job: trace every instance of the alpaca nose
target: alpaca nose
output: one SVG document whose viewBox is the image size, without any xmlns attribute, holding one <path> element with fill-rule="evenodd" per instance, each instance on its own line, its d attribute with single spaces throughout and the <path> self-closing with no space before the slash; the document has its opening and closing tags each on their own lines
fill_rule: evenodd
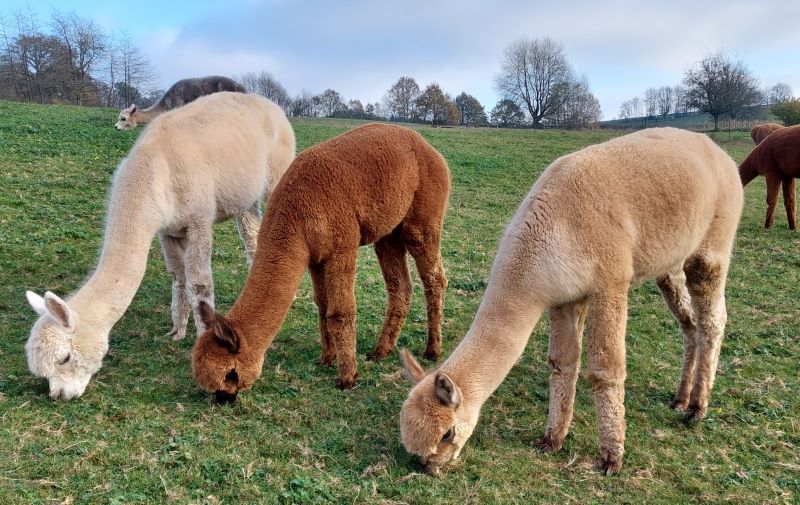
<svg viewBox="0 0 800 505">
<path fill-rule="evenodd" d="M 232 404 L 236 401 L 237 397 L 237 393 L 230 393 L 223 390 L 219 390 L 214 393 L 216 403 L 221 404 Z"/>
</svg>

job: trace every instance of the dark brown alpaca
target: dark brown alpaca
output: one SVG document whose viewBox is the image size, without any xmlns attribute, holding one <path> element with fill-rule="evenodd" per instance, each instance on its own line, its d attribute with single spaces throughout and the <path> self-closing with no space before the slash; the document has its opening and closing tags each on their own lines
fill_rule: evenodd
<svg viewBox="0 0 800 505">
<path fill-rule="evenodd" d="M 198 339 L 193 350 L 193 375 L 199 384 L 222 400 L 232 400 L 238 391 L 250 388 L 261 373 L 264 355 L 285 318 L 306 267 L 310 272 L 319 316 L 322 347 L 321 364 L 330 365 L 338 359 L 338 388 L 352 388 L 356 379 L 355 299 L 354 288 L 357 250 L 360 246 L 374 243 L 388 292 L 386 316 L 379 341 L 370 359 L 384 358 L 395 344 L 408 310 L 412 289 L 405 251 L 413 255 L 425 289 L 428 323 L 427 358 L 436 360 L 441 352 L 440 330 L 444 292 L 447 284 L 440 253 L 440 236 L 450 188 L 449 171 L 444 158 L 415 131 L 396 126 L 371 124 L 353 130 L 304 151 L 293 162 L 270 197 L 258 237 L 258 246 L 250 273 L 241 294 L 226 317 L 216 314 L 206 305 L 203 318 L 209 329 Z"/>
<path fill-rule="evenodd" d="M 770 228 L 774 220 L 774 213 L 777 202 L 779 186 L 783 186 L 784 205 L 786 210 L 790 230 L 796 230 L 796 209 L 795 178 L 800 177 L 800 125 L 778 129 L 769 135 L 760 143 L 756 147 L 740 165 L 739 172 L 744 187 L 757 176 L 762 175 L 766 178 L 768 207 L 765 222 L 765 228 Z"/>
<path fill-rule="evenodd" d="M 760 144 L 769 134 L 775 131 L 783 128 L 783 126 L 779 124 L 775 123 L 765 123 L 756 125 L 751 129 L 751 136 L 756 145 Z"/>
</svg>

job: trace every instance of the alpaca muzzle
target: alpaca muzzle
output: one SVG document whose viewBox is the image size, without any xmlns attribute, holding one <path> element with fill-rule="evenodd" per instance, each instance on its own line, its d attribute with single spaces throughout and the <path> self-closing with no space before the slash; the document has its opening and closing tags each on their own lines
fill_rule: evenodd
<svg viewBox="0 0 800 505">
<path fill-rule="evenodd" d="M 214 393 L 214 398 L 216 403 L 221 404 L 234 404 L 237 398 L 237 393 L 230 393 L 223 390 L 219 390 Z"/>
</svg>

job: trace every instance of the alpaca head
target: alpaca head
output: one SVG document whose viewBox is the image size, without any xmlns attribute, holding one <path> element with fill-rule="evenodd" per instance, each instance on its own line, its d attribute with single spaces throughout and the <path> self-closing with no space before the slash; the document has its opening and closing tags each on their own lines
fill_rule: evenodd
<svg viewBox="0 0 800 505">
<path fill-rule="evenodd" d="M 115 124 L 115 128 L 118 130 L 129 130 L 135 128 L 137 125 L 137 121 L 135 115 L 139 108 L 134 104 L 129 107 L 124 109 L 119 113 L 117 122 Z"/>
<path fill-rule="evenodd" d="M 438 474 L 441 468 L 457 458 L 463 446 L 471 435 L 478 417 L 462 405 L 463 396 L 459 387 L 447 374 L 440 372 L 426 374 L 410 352 L 404 349 L 400 352 L 407 374 L 414 385 L 403 405 L 400 415 L 400 425 L 401 441 L 409 453 L 419 455 L 426 472 Z"/>
<path fill-rule="evenodd" d="M 240 338 L 238 331 L 222 316 L 218 314 L 205 302 L 200 302 L 199 308 L 203 322 L 207 329 L 196 341 L 192 354 L 192 365 L 193 375 L 198 384 L 206 390 L 215 394 L 216 400 L 221 403 L 229 403 L 234 401 L 238 392 L 249 389 L 260 375 L 263 362 L 263 353 L 250 353 L 246 341 Z"/>
<path fill-rule="evenodd" d="M 82 395 L 92 375 L 99 370 L 108 347 L 106 339 L 100 339 L 92 345 L 82 345 L 78 325 L 78 315 L 60 298 L 49 291 L 42 297 L 28 290 L 26 296 L 31 306 L 40 316 L 34 325 L 26 345 L 28 367 L 35 376 L 47 378 L 49 385 L 49 396 L 54 400 L 69 400 Z"/>
</svg>

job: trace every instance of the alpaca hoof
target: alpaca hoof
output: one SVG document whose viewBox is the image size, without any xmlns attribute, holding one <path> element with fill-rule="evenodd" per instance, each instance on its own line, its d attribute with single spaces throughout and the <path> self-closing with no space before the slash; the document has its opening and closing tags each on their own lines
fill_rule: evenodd
<svg viewBox="0 0 800 505">
<path fill-rule="evenodd" d="M 687 402 L 676 398 L 670 404 L 670 409 L 675 410 L 680 410 L 685 411 L 687 406 Z"/>
<path fill-rule="evenodd" d="M 438 361 L 440 353 L 440 352 L 428 349 L 425 349 L 427 350 L 423 353 L 423 357 L 428 360 L 434 362 Z"/>
<path fill-rule="evenodd" d="M 554 440 L 548 436 L 544 436 L 538 440 L 534 444 L 534 446 L 544 453 L 554 453 L 560 450 L 564 441 L 558 441 Z"/>
<path fill-rule="evenodd" d="M 385 358 L 388 354 L 389 353 L 384 353 L 376 350 L 376 351 L 369 352 L 367 355 L 367 360 L 370 361 L 376 362 L 380 361 Z"/>
<path fill-rule="evenodd" d="M 598 462 L 597 469 L 603 474 L 607 476 L 611 476 L 619 473 L 622 467 L 622 462 L 621 458 L 617 458 L 609 456 Z"/>
<path fill-rule="evenodd" d="M 683 419 L 684 423 L 692 425 L 697 423 L 702 420 L 707 410 L 695 405 L 690 405 L 686 410 Z"/>
<path fill-rule="evenodd" d="M 343 390 L 347 390 L 351 389 L 355 387 L 356 379 L 359 377 L 357 373 L 352 379 L 346 380 L 341 378 L 337 379 L 335 384 L 338 389 Z"/>
<path fill-rule="evenodd" d="M 171 338 L 174 341 L 184 340 L 186 334 L 185 331 L 180 331 L 177 329 L 173 328 L 166 336 Z"/>
</svg>

